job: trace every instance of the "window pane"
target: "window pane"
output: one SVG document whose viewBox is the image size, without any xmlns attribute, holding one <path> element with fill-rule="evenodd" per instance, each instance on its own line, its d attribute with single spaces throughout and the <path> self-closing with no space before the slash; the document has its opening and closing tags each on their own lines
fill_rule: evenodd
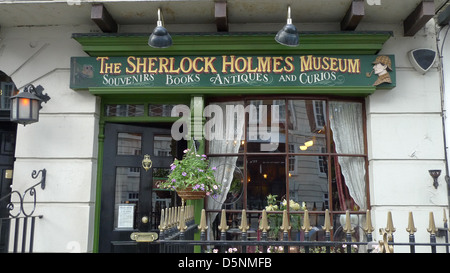
<svg viewBox="0 0 450 273">
<path fill-rule="evenodd" d="M 308 211 L 316 210 L 323 211 L 328 208 L 328 190 L 327 165 L 327 156 L 295 156 L 293 157 L 295 168 L 289 172 L 289 194 L 290 200 L 297 202 L 301 205 L 304 201 Z"/>
<path fill-rule="evenodd" d="M 247 152 L 285 152 L 286 150 L 285 146 L 286 140 L 286 123 L 285 100 L 251 100 L 247 107 L 249 115 L 247 130 Z"/>
<path fill-rule="evenodd" d="M 332 173 L 333 189 L 334 196 L 333 197 L 333 206 L 334 210 L 339 210 L 343 211 L 348 210 L 363 210 L 366 208 L 366 204 L 365 169 L 365 158 L 361 157 L 332 157 L 331 167 L 333 171 Z"/>
<path fill-rule="evenodd" d="M 205 124 L 205 137 L 209 142 L 209 154 L 241 153 L 244 151 L 244 136 L 245 110 L 243 101 L 231 101 L 233 102 L 214 103 L 207 106 L 205 113 L 207 120 Z"/>
<path fill-rule="evenodd" d="M 330 127 L 332 131 L 334 144 L 336 152 L 340 154 L 364 154 L 364 142 L 363 123 L 362 104 L 355 102 L 349 102 L 329 101 L 330 123 Z"/>
<path fill-rule="evenodd" d="M 115 228 L 122 229 L 132 229 L 136 228 L 137 224 L 136 219 L 138 205 L 139 195 L 140 173 L 140 168 L 118 167 L 116 171 L 115 212 L 114 217 Z"/>
<path fill-rule="evenodd" d="M 149 104 L 149 116 L 150 116 L 171 117 L 171 113 L 172 109 L 175 105 L 167 104 Z"/>
<path fill-rule="evenodd" d="M 226 157 L 217 157 L 211 156 L 209 159 L 209 167 L 216 167 L 215 174 L 215 180 L 221 183 L 223 190 L 221 196 L 209 199 L 208 208 L 213 209 L 243 209 L 244 180 L 245 181 L 243 166 L 243 157 L 236 157 L 232 156 Z"/>
<path fill-rule="evenodd" d="M 268 205 L 267 200 L 267 195 L 276 195 L 281 200 L 286 194 L 286 169 L 284 157 L 274 156 L 276 157 L 249 157 L 247 161 L 247 170 L 248 174 L 247 183 L 247 204 L 248 210 L 262 210 Z"/>
<path fill-rule="evenodd" d="M 1 82 L 0 87 L 0 110 L 10 110 L 10 97 L 12 96 L 14 87 L 14 84 L 12 83 Z"/>
<path fill-rule="evenodd" d="M 289 100 L 288 104 L 289 122 L 288 126 L 289 130 L 289 153 L 326 153 L 326 134 L 325 129 L 327 124 L 326 111 L 326 101 L 318 100 Z"/>
<path fill-rule="evenodd" d="M 144 114 L 144 105 L 130 104 L 109 104 L 111 105 L 106 105 L 106 116 L 111 117 L 134 117 L 143 116 Z"/>
<path fill-rule="evenodd" d="M 142 139 L 142 134 L 134 133 L 118 133 L 118 141 L 117 145 L 118 149 L 117 151 L 117 155 L 141 155 Z"/>
</svg>

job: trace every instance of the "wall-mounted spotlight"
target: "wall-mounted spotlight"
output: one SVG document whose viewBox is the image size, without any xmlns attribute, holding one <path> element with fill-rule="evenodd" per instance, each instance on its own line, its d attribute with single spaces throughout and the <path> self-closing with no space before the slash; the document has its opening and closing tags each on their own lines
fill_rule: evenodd
<svg viewBox="0 0 450 273">
<path fill-rule="evenodd" d="M 47 94 L 43 94 L 44 88 L 40 85 L 36 87 L 31 84 L 25 86 L 23 92 L 11 97 L 10 121 L 25 125 L 33 123 L 39 121 L 39 112 L 42 107 L 42 102 L 46 102 L 51 99 Z"/>
<path fill-rule="evenodd" d="M 148 41 L 148 45 L 155 48 L 166 48 L 171 46 L 172 44 L 172 39 L 166 28 L 163 27 L 163 21 L 161 18 L 161 12 L 159 8 L 158 9 L 158 19 L 156 28 L 155 28 L 150 36 Z"/>
<path fill-rule="evenodd" d="M 290 6 L 288 6 L 288 13 L 287 24 L 279 31 L 275 37 L 275 40 L 279 43 L 283 45 L 294 47 L 299 45 L 299 37 L 297 29 L 292 23 Z"/>
<path fill-rule="evenodd" d="M 435 189 L 437 189 L 439 184 L 438 183 L 438 177 L 440 176 L 441 172 L 441 170 L 429 170 L 429 174 L 432 176 L 433 180 L 433 187 L 434 185 Z"/>
</svg>

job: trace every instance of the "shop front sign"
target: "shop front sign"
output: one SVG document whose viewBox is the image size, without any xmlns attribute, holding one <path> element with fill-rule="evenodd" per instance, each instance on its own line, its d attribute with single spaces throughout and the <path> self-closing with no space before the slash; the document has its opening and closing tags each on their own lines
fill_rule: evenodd
<svg viewBox="0 0 450 273">
<path fill-rule="evenodd" d="M 88 57 L 73 57 L 71 61 L 71 77 L 70 88 L 75 89 L 85 89 L 95 87 L 147 87 L 151 88 L 172 87 L 259 87 L 263 86 L 272 87 L 294 86 L 303 87 L 365 87 L 374 86 L 378 88 L 395 88 L 395 61 L 393 55 L 279 55 L 275 56 L 263 55 L 220 55 L 218 56 L 162 56 Z"/>
</svg>

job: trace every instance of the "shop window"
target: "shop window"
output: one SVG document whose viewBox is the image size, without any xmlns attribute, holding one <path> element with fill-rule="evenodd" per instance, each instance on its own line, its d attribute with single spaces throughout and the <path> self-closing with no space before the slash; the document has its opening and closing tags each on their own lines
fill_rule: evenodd
<svg viewBox="0 0 450 273">
<path fill-rule="evenodd" d="M 304 207 L 315 212 L 311 224 L 320 227 L 323 223 L 326 208 L 338 218 L 347 210 L 363 212 L 367 209 L 366 173 L 367 157 L 364 144 L 365 139 L 363 105 L 362 101 L 339 101 L 325 97 L 321 99 L 310 99 L 292 98 L 280 99 L 250 99 L 217 103 L 211 102 L 210 105 L 218 104 L 224 111 L 227 105 L 241 105 L 247 113 L 241 118 L 224 114 L 222 128 L 216 130 L 228 133 L 231 138 L 220 139 L 208 138 L 207 151 L 212 165 L 229 164 L 243 171 L 244 178 L 239 192 L 231 203 L 223 201 L 228 199 L 231 186 L 230 173 L 216 172 L 216 179 L 224 180 L 225 190 L 222 197 L 217 199 L 207 198 L 207 207 L 211 221 L 217 220 L 217 213 L 223 208 L 237 212 L 245 208 L 249 213 L 250 229 L 258 231 L 258 218 L 252 218 L 251 211 L 270 210 L 271 215 L 279 215 L 284 205 L 292 215 L 302 216 Z M 230 216 L 229 225 L 236 227 L 240 224 L 237 216 Z M 292 236 L 300 236 L 299 226 L 294 225 Z"/>
</svg>

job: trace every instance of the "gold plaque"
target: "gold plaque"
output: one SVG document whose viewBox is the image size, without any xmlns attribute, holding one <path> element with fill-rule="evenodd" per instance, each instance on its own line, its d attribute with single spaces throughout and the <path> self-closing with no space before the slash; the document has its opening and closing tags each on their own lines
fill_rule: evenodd
<svg viewBox="0 0 450 273">
<path fill-rule="evenodd" d="M 158 234 L 154 232 L 135 232 L 130 235 L 130 237 L 131 239 L 137 242 L 152 242 L 158 239 Z"/>
<path fill-rule="evenodd" d="M 13 175 L 13 170 L 6 170 L 5 173 L 5 179 L 12 179 Z"/>
</svg>

